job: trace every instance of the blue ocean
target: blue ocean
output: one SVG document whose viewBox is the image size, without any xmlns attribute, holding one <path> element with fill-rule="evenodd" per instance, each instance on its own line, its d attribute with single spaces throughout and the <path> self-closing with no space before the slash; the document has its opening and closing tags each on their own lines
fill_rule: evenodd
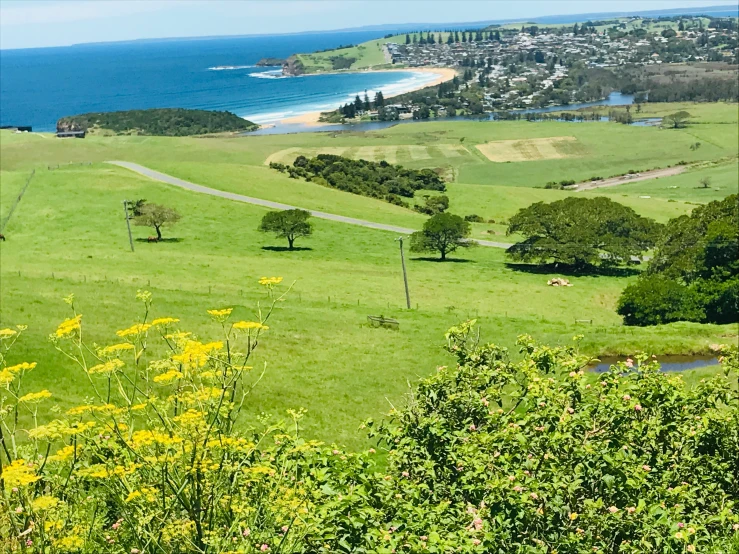
<svg viewBox="0 0 739 554">
<path fill-rule="evenodd" d="M 53 131 L 59 117 L 89 112 L 168 107 L 216 110 L 227 110 L 258 123 L 264 123 L 313 111 L 333 109 L 367 90 L 372 97 L 374 91 L 381 90 L 387 95 L 419 86 L 433 79 L 434 75 L 409 72 L 357 73 L 283 77 L 279 67 L 255 67 L 262 57 L 285 58 L 296 52 L 309 52 L 381 38 L 382 30 L 251 37 L 194 39 L 81 45 L 66 47 L 0 51 L 0 125 L 31 125 L 35 131 Z"/>
</svg>

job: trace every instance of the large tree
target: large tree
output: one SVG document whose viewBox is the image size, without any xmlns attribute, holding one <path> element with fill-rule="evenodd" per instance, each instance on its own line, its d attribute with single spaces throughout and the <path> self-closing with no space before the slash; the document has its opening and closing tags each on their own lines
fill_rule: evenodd
<svg viewBox="0 0 739 554">
<path fill-rule="evenodd" d="M 308 236 L 312 234 L 312 225 L 308 220 L 311 216 L 309 211 L 298 209 L 291 209 L 282 211 L 268 212 L 263 218 L 258 229 L 259 231 L 273 233 L 278 237 L 287 239 L 289 251 L 294 249 L 294 242 L 296 238 Z"/>
<path fill-rule="evenodd" d="M 157 240 L 162 240 L 162 235 L 161 229 L 166 226 L 168 227 L 174 224 L 181 219 L 181 215 L 175 210 L 166 206 L 158 204 L 151 204 L 145 203 L 142 205 L 135 205 L 133 209 L 136 209 L 138 214 L 133 219 L 135 225 L 140 226 L 153 227 L 157 235 Z"/>
<path fill-rule="evenodd" d="M 599 265 L 617 265 L 629 261 L 632 256 L 638 256 L 655 245 L 661 226 L 652 220 L 638 215 L 632 209 L 604 197 L 589 198 L 571 197 L 548 204 L 539 202 L 521 210 L 510 219 L 507 235 L 520 234 L 526 239 L 514 245 L 507 250 L 511 258 L 518 261 L 542 263 L 555 262 L 579 269 Z"/>
<path fill-rule="evenodd" d="M 619 301 L 618 312 L 627 324 L 649 325 L 682 320 L 716 323 L 739 322 L 739 197 L 735 194 L 720 201 L 715 201 L 695 209 L 691 214 L 672 219 L 667 225 L 663 236 L 657 246 L 654 258 L 637 283 L 626 288 Z M 676 309 L 673 298 L 677 293 L 690 302 L 680 304 L 681 309 Z M 671 283 L 668 288 L 666 281 Z"/>
<path fill-rule="evenodd" d="M 415 252 L 439 252 L 441 260 L 445 260 L 447 255 L 455 251 L 459 248 L 464 248 L 474 245 L 466 239 L 470 234 L 470 224 L 459 216 L 447 213 L 440 213 L 430 218 L 424 223 L 423 230 L 411 234 L 411 250 Z"/>
</svg>

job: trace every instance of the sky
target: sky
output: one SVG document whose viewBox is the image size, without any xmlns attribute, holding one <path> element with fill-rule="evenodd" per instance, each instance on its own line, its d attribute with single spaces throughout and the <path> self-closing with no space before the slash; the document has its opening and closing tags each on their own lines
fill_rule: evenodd
<svg viewBox="0 0 739 554">
<path fill-rule="evenodd" d="M 582 13 L 636 11 L 731 4 L 731 1 L 710 0 L 371 0 L 38 0 L 0 0 L 0 49 L 60 46 L 82 43 L 157 38 L 286 33 L 340 29 L 371 25 L 407 23 L 447 23 L 507 19 L 524 19 L 538 16 Z"/>
</svg>

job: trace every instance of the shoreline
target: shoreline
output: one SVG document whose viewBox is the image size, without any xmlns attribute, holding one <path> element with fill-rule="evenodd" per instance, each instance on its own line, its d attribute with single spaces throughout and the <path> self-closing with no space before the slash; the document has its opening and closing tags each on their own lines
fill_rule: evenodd
<svg viewBox="0 0 739 554">
<path fill-rule="evenodd" d="M 445 67 L 421 67 L 417 68 L 407 68 L 347 71 L 318 73 L 303 75 L 302 76 L 355 73 L 359 74 L 366 73 L 397 72 L 426 73 L 431 73 L 438 76 L 433 80 L 386 97 L 384 98 L 388 100 L 397 96 L 424 89 L 431 86 L 435 86 L 444 82 L 452 80 L 457 74 L 456 69 Z M 260 125 L 260 128 L 273 127 L 281 124 L 294 125 L 315 126 L 332 125 L 331 123 L 320 122 L 318 121 L 322 111 L 314 111 L 299 115 L 280 119 Z M 339 122 L 333 125 L 341 125 Z"/>
</svg>

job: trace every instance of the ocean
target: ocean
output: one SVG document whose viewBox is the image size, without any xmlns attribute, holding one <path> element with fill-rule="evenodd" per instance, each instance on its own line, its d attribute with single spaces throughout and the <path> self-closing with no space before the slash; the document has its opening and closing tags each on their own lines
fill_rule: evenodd
<svg viewBox="0 0 739 554">
<path fill-rule="evenodd" d="M 258 123 L 264 123 L 309 112 L 333 109 L 367 90 L 372 98 L 374 91 L 381 90 L 386 96 L 420 86 L 435 79 L 434 74 L 406 72 L 355 73 L 283 77 L 279 67 L 255 67 L 262 57 L 285 58 L 296 52 L 309 52 L 381 38 L 386 31 L 359 31 L 309 34 L 230 38 L 187 39 L 82 45 L 67 47 L 0 51 L 0 125 L 31 125 L 35 131 L 53 131 L 59 117 L 90 112 L 167 107 L 229 111 Z"/>
</svg>

